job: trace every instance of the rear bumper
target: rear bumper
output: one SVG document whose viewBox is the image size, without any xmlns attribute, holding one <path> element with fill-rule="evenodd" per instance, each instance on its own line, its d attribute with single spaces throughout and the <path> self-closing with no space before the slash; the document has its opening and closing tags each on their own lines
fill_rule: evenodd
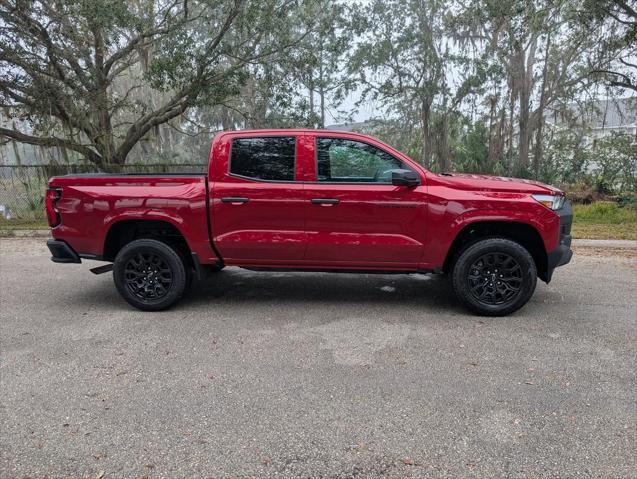
<svg viewBox="0 0 637 479">
<path fill-rule="evenodd" d="M 573 253 L 571 247 L 572 238 L 570 233 L 573 219 L 572 206 L 570 201 L 566 201 L 564 205 L 557 213 L 560 218 L 560 238 L 558 246 L 552 251 L 548 253 L 547 260 L 547 274 L 546 283 L 550 281 L 555 268 L 569 263 L 572 258 Z"/>
<path fill-rule="evenodd" d="M 81 260 L 79 256 L 66 242 L 61 240 L 49 239 L 47 242 L 47 246 L 51 252 L 52 255 L 51 260 L 57 263 L 81 263 Z"/>
</svg>

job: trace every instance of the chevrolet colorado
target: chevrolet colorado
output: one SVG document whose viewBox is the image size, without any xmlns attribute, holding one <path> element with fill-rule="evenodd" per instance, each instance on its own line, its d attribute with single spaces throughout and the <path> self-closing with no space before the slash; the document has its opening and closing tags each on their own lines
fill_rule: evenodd
<svg viewBox="0 0 637 479">
<path fill-rule="evenodd" d="M 127 302 L 142 310 L 162 310 L 177 302 L 193 279 L 230 265 L 255 270 L 291 270 L 344 272 L 447 273 L 459 301 L 476 313 L 486 315 L 508 315 L 526 304 L 535 290 L 537 277 L 548 283 L 556 267 L 570 262 L 572 208 L 560 190 L 534 181 L 466 174 L 433 174 L 395 149 L 371 137 L 356 133 L 322 130 L 289 129 L 222 132 L 212 142 L 207 175 L 98 174 L 51 177 L 44 204 L 53 237 L 47 242 L 55 263 L 80 263 L 83 258 L 110 263 L 91 270 L 97 274 L 112 270 L 116 288 Z"/>
</svg>

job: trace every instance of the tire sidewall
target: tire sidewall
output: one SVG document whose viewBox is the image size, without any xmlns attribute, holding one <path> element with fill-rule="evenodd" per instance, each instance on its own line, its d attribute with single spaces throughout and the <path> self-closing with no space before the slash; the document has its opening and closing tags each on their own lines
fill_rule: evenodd
<svg viewBox="0 0 637 479">
<path fill-rule="evenodd" d="M 500 238 L 489 238 L 474 243 L 466 248 L 459 256 L 455 264 L 452 276 L 453 288 L 458 298 L 470 309 L 478 314 L 492 316 L 502 316 L 507 315 L 523 307 L 533 295 L 537 282 L 537 268 L 531 255 L 523 246 L 511 240 Z M 467 283 L 467 279 L 471 266 L 482 256 L 489 253 L 505 253 L 510 255 L 519 263 L 522 270 L 522 281 L 520 294 L 512 302 L 501 305 L 490 305 L 479 302 L 472 294 Z"/>
<path fill-rule="evenodd" d="M 113 276 L 116 287 L 121 296 L 131 305 L 141 310 L 148 311 L 158 311 L 166 309 L 179 300 L 183 294 L 188 281 L 188 275 L 182 258 L 170 245 L 154 239 L 138 239 L 124 246 L 116 256 L 113 266 Z M 134 295 L 127 287 L 125 276 L 125 268 L 128 261 L 138 253 L 149 253 L 160 255 L 172 271 L 173 281 L 167 295 L 157 300 L 144 300 Z"/>
</svg>

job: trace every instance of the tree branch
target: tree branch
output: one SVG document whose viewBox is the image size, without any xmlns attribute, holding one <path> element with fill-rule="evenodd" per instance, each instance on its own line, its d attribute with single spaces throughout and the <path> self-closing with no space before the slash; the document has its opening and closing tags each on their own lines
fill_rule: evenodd
<svg viewBox="0 0 637 479">
<path fill-rule="evenodd" d="M 590 72 L 591 75 L 598 74 L 607 75 L 611 75 L 622 78 L 622 80 L 616 79 L 608 79 L 608 81 L 611 86 L 616 86 L 630 89 L 637 92 L 637 84 L 633 83 L 631 78 L 627 75 L 619 72 L 610 71 L 610 70 L 597 69 Z"/>
<path fill-rule="evenodd" d="M 637 19 L 637 11 L 631 7 L 630 7 L 628 3 L 623 0 L 613 0 L 613 2 L 623 10 L 625 14 L 634 18 Z"/>
<path fill-rule="evenodd" d="M 88 146 L 80 144 L 64 139 L 53 136 L 54 137 L 41 137 L 30 135 L 11 129 L 0 127 L 0 136 L 4 136 L 19 142 L 44 147 L 64 147 L 82 154 L 88 158 L 89 160 L 97 165 L 102 165 L 103 161 L 102 157 Z"/>
</svg>

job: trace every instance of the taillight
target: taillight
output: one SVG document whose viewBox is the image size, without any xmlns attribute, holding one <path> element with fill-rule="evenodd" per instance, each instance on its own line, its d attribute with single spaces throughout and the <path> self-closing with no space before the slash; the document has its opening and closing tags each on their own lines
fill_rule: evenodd
<svg viewBox="0 0 637 479">
<path fill-rule="evenodd" d="M 62 194 L 62 190 L 58 188 L 49 188 L 46 193 L 45 204 L 45 209 L 49 226 L 54 227 L 60 224 L 61 220 L 59 211 L 57 210 L 56 205 Z"/>
</svg>

